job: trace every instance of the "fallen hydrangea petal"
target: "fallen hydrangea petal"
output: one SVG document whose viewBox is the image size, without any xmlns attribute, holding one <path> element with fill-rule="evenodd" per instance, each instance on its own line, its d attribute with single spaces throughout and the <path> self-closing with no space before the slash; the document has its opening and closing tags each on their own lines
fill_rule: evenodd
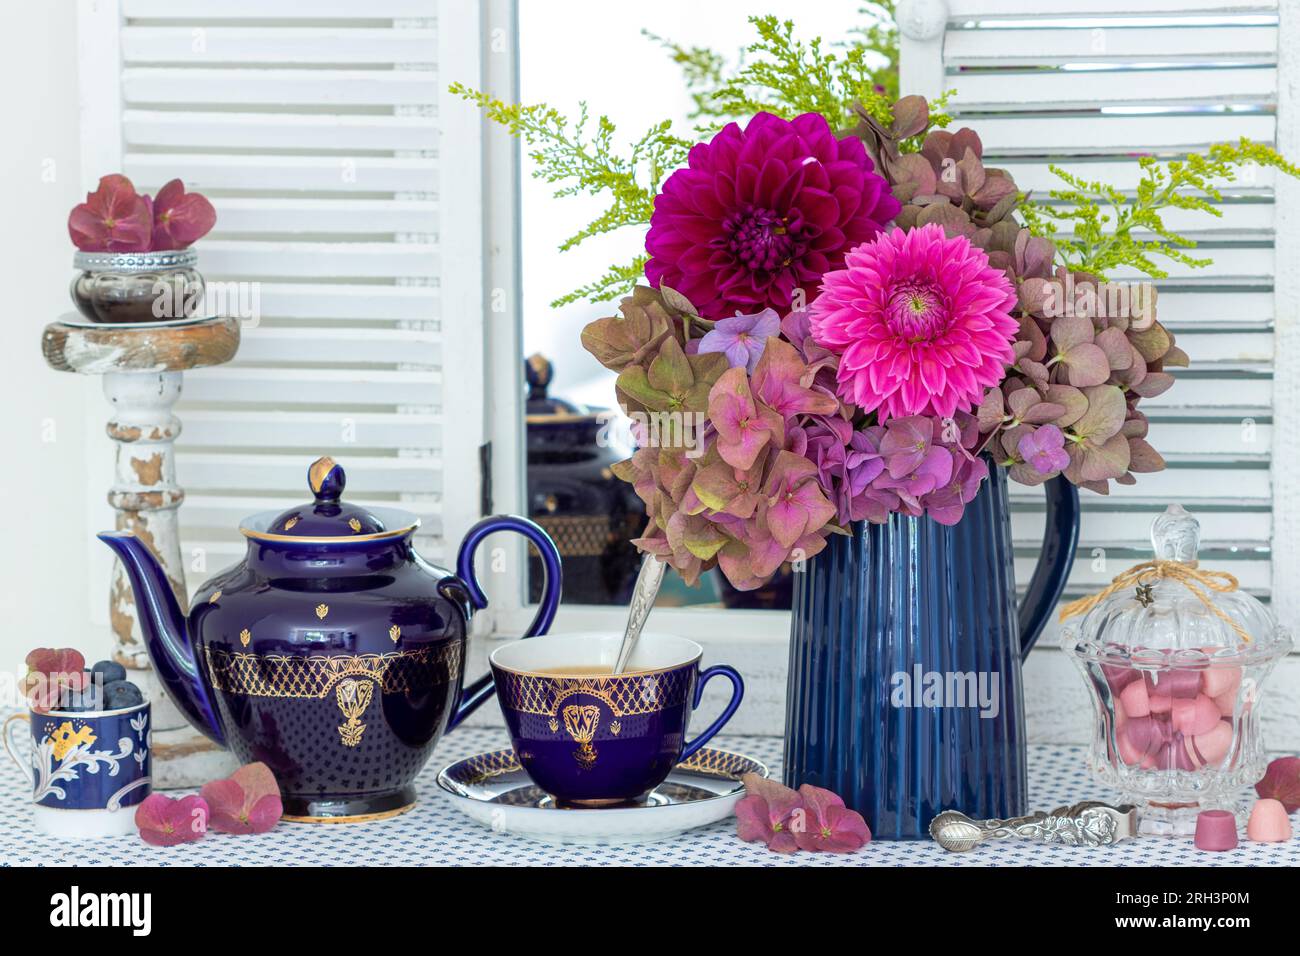
<svg viewBox="0 0 1300 956">
<path fill-rule="evenodd" d="M 283 808 L 278 784 L 273 774 L 265 764 L 259 762 L 243 766 L 229 778 L 208 783 L 201 790 L 201 794 L 211 808 L 210 825 L 215 831 L 235 834 L 263 833 L 273 828 L 282 816 Z"/>
<path fill-rule="evenodd" d="M 796 828 L 795 837 L 799 847 L 806 850 L 845 853 L 855 852 L 871 840 L 870 829 L 861 815 L 845 806 L 842 798 L 827 790 L 805 784 L 798 790 L 806 816 L 802 826 Z"/>
<path fill-rule="evenodd" d="M 1264 776 L 1255 786 L 1258 797 L 1275 799 L 1283 804 L 1288 814 L 1300 809 L 1300 757 L 1291 757 L 1276 758 L 1270 763 Z"/>
<path fill-rule="evenodd" d="M 794 853 L 798 848 L 795 836 L 789 829 L 789 822 L 792 816 L 801 806 L 799 794 L 775 781 L 750 773 L 742 778 L 748 794 L 736 805 L 737 834 L 744 842 L 764 842 L 771 851 L 785 854 Z"/>
<path fill-rule="evenodd" d="M 206 834 L 210 808 L 201 796 L 192 795 L 176 799 L 169 798 L 159 792 L 145 798 L 137 808 L 135 815 L 135 822 L 143 841 L 154 846 L 172 846 L 201 839 Z"/>
</svg>

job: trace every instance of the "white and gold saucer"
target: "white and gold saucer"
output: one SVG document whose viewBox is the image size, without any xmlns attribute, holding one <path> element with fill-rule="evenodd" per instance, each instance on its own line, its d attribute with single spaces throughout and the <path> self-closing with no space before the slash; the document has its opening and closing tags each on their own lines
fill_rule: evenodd
<svg viewBox="0 0 1300 956">
<path fill-rule="evenodd" d="M 479 754 L 447 765 L 437 776 L 437 784 L 455 806 L 472 819 L 502 833 L 554 844 L 609 845 L 654 842 L 730 817 L 745 792 L 741 777 L 748 773 L 770 776 L 765 764 L 743 755 L 704 747 L 687 760 L 678 764 L 663 782 L 641 802 L 608 807 L 588 808 L 560 806 L 527 777 L 511 748 Z"/>
</svg>

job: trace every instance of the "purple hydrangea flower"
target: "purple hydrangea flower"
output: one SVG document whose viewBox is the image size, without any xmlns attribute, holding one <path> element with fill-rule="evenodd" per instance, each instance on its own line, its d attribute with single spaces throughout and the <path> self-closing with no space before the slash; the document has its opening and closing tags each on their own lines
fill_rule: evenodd
<svg viewBox="0 0 1300 956">
<path fill-rule="evenodd" d="M 713 329 L 700 340 L 698 351 L 702 353 L 724 352 L 731 367 L 745 367 L 748 373 L 752 375 L 762 354 L 768 338 L 780 334 L 780 318 L 771 308 L 752 315 L 738 315 L 717 321 Z"/>
<path fill-rule="evenodd" d="M 1064 437 L 1058 426 L 1046 424 L 1022 436 L 1018 444 L 1019 455 L 1040 474 L 1046 476 L 1062 470 L 1068 466 L 1070 461 L 1068 453 L 1063 449 Z"/>
</svg>

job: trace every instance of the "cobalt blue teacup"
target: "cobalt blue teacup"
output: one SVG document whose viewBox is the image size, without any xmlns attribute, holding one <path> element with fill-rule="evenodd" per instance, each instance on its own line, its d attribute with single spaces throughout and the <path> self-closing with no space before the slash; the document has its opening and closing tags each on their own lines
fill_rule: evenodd
<svg viewBox="0 0 1300 956">
<path fill-rule="evenodd" d="M 564 805 L 608 806 L 642 799 L 665 779 L 672 768 L 707 743 L 733 715 L 743 697 L 743 681 L 736 670 L 719 664 L 700 672 L 701 646 L 692 641 L 668 634 L 642 634 L 624 675 L 611 675 L 622 635 L 552 635 L 543 640 L 524 640 L 498 648 L 490 658 L 497 694 L 519 763 L 536 785 Z M 733 686 L 732 698 L 719 717 L 692 741 L 685 740 L 691 714 L 701 701 L 705 684 L 715 676 L 725 676 Z"/>
<path fill-rule="evenodd" d="M 11 715 L 3 724 L 2 733 L 4 749 L 27 776 L 32 786 L 36 829 L 63 838 L 93 838 L 134 834 L 134 809 L 150 793 L 151 771 L 150 749 L 151 704 L 145 703 L 109 711 L 32 710 Z M 13 734 L 24 723 L 30 728 L 30 758 L 21 757 Z"/>
</svg>

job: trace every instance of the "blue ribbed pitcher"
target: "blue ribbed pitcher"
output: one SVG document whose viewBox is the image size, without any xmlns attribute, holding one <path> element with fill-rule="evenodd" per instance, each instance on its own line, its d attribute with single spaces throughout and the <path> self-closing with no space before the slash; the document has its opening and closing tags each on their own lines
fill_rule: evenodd
<svg viewBox="0 0 1300 956">
<path fill-rule="evenodd" d="M 1077 541 L 1080 508 L 1076 488 L 1060 476 L 1047 484 L 1047 520 L 1041 559 L 1018 608 L 1005 470 L 991 466 L 990 475 L 955 526 L 895 514 L 886 525 L 855 524 L 851 536 L 834 535 L 795 581 L 786 722 L 785 780 L 790 787 L 808 783 L 834 791 L 865 817 L 876 839 L 926 838 L 930 820 L 944 809 L 956 809 L 977 818 L 1010 817 L 1026 813 L 1027 781 L 1021 666 L 1064 590 Z"/>
</svg>

